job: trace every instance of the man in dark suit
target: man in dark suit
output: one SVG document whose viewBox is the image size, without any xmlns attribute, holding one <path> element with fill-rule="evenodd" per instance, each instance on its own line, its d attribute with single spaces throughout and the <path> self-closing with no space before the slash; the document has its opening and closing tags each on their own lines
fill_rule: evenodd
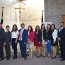
<svg viewBox="0 0 65 65">
<path fill-rule="evenodd" d="M 61 53 L 61 61 L 64 61 L 65 59 L 65 30 L 64 23 L 62 21 L 60 24 L 59 35 L 58 33 L 59 39 L 58 37 L 59 40 Z"/>
<path fill-rule="evenodd" d="M 8 61 L 10 58 L 11 52 L 10 48 L 11 38 L 11 33 L 9 29 L 9 28 L 8 24 L 6 27 L 5 38 L 5 45 L 6 57 Z"/>
<path fill-rule="evenodd" d="M 25 28 L 25 24 L 23 22 L 21 25 L 21 29 L 19 31 L 19 40 L 21 53 L 21 56 L 24 57 L 25 61 L 27 59 L 26 56 L 26 44 L 28 40 L 28 32 Z"/>
<path fill-rule="evenodd" d="M 3 60 L 4 58 L 4 52 L 3 48 L 4 42 L 4 35 L 5 33 L 3 27 L 2 29 L 2 24 L 0 22 L 0 60 Z"/>
</svg>

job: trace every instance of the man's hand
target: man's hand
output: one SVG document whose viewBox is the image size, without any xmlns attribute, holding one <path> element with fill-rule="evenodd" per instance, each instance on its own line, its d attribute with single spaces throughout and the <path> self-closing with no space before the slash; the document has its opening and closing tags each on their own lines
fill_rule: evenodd
<svg viewBox="0 0 65 65">
<path fill-rule="evenodd" d="M 62 40 L 59 38 L 58 36 L 58 40 Z"/>
<path fill-rule="evenodd" d="M 5 45 L 6 45 L 5 41 L 4 44 Z"/>
</svg>

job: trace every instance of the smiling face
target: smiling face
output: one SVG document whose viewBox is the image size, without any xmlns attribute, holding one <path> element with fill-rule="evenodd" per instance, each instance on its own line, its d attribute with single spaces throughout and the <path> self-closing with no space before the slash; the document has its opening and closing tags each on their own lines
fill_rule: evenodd
<svg viewBox="0 0 65 65">
<path fill-rule="evenodd" d="M 25 28 L 25 24 L 21 24 L 21 29 L 24 29 Z"/>
<path fill-rule="evenodd" d="M 41 26 L 41 27 L 42 32 L 45 28 L 45 25 L 43 23 Z"/>
<path fill-rule="evenodd" d="M 47 29 L 50 29 L 51 25 L 49 23 L 47 26 Z"/>
<path fill-rule="evenodd" d="M 38 24 L 35 29 L 38 31 L 40 30 L 40 26 Z"/>
<path fill-rule="evenodd" d="M 6 27 L 6 30 L 9 31 L 10 27 Z"/>
<path fill-rule="evenodd" d="M 28 26 L 28 31 L 31 31 L 29 32 L 33 31 L 33 30 L 32 26 Z"/>
<path fill-rule="evenodd" d="M 13 26 L 14 30 L 16 30 L 16 25 Z"/>
<path fill-rule="evenodd" d="M 29 31 L 31 31 L 31 27 L 29 26 L 28 30 L 29 28 Z"/>
<path fill-rule="evenodd" d="M 55 29 L 55 25 L 53 23 L 51 26 L 52 31 L 53 30 Z"/>
<path fill-rule="evenodd" d="M 60 24 L 60 27 L 63 27 L 64 25 L 64 23 L 62 21 Z"/>
</svg>

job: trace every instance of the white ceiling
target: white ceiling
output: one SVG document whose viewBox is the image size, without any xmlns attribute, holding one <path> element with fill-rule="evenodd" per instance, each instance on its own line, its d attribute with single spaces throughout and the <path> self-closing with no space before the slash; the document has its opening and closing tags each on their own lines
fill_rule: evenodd
<svg viewBox="0 0 65 65">
<path fill-rule="evenodd" d="M 0 0 L 0 5 L 3 6 L 7 5 L 11 5 L 15 3 L 15 0 Z"/>
<path fill-rule="evenodd" d="M 15 3 L 20 0 L 0 0 L 0 5 L 10 5 Z M 21 0 L 24 1 L 26 0 Z"/>
</svg>

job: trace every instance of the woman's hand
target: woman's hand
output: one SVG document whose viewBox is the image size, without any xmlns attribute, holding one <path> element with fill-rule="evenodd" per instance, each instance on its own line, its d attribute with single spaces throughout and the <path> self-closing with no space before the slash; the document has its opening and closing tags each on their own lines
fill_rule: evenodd
<svg viewBox="0 0 65 65">
<path fill-rule="evenodd" d="M 39 44 L 41 43 L 40 41 Z"/>
<path fill-rule="evenodd" d="M 15 43 L 17 43 L 17 40 L 15 40 Z"/>
<path fill-rule="evenodd" d="M 55 44 L 55 41 L 52 42 Z"/>
<path fill-rule="evenodd" d="M 49 40 L 48 41 L 49 43 Z"/>
</svg>

